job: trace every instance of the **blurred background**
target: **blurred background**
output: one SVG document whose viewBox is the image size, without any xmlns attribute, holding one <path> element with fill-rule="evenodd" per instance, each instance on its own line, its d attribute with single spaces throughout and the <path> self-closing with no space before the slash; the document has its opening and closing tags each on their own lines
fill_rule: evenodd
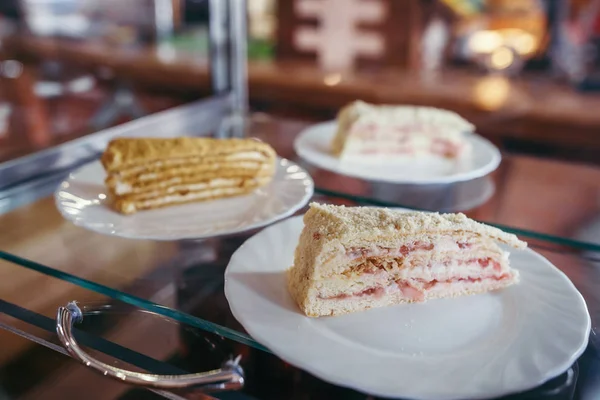
<svg viewBox="0 0 600 400">
<path fill-rule="evenodd" d="M 341 107 L 357 99 L 375 103 L 427 105 L 456 111 L 476 125 L 477 131 L 503 150 L 503 162 L 493 176 L 451 185 L 412 186 L 372 183 L 319 170 L 312 173 L 318 188 L 385 201 L 444 211 L 467 211 L 476 219 L 598 244 L 600 232 L 600 0 L 246 0 L 247 44 L 232 62 L 247 65 L 247 79 L 249 110 L 241 109 L 253 123 L 253 134 L 275 146 L 281 157 L 294 158 L 293 137 L 311 122 L 333 119 Z M 237 0 L 0 0 L 0 217 L 0 248 L 87 278 L 145 295 L 173 284 L 173 302 L 187 311 L 202 300 L 202 317 L 232 318 L 221 290 L 223 271 L 238 239 L 216 245 L 218 251 L 191 243 L 188 248 L 165 242 L 129 241 L 86 233 L 63 220 L 56 210 L 51 195 L 57 183 L 49 179 L 45 194 L 29 194 L 28 183 L 52 169 L 59 177 L 85 158 L 99 155 L 88 141 L 43 157 L 27 157 L 135 119 L 230 91 L 222 48 L 227 30 L 223 21 L 215 21 L 215 10 Z M 51 315 L 58 305 L 79 297 L 98 298 L 97 293 L 85 294 L 74 284 L 43 281 L 34 273 L 6 263 L 1 299 Z M 35 377 L 62 373 L 53 360 L 20 364 L 19 358 L 32 343 L 5 333 L 0 360 L 0 399 L 9 398 L 1 390 L 29 391 Z M 557 262 L 580 287 L 597 316 L 598 263 L 561 255 Z M 148 328 L 130 321 L 112 335 L 156 352 L 158 360 L 177 350 L 178 340 L 165 340 L 161 347 L 146 339 Z M 91 381 L 69 377 L 54 380 L 26 398 L 69 398 L 62 395 L 72 382 Z M 170 275 L 179 263 L 198 275 Z M 14 201 L 11 189 L 22 187 L 29 199 Z M 205 281 L 216 282 L 215 289 L 197 290 Z M 38 371 L 23 382 L 22 369 Z M 11 164 L 22 167 L 18 174 L 9 177 Z M 595 388 L 599 370 L 589 369 Z M 175 328 L 164 328 L 163 335 L 179 334 Z M 100 376 L 96 386 L 110 391 Z M 21 204 L 40 200 L 28 208 Z M 55 397 L 47 394 L 53 384 Z"/>
<path fill-rule="evenodd" d="M 332 119 L 340 107 L 355 99 L 383 103 L 431 105 L 455 110 L 476 124 L 479 132 L 506 150 L 587 163 L 600 164 L 600 79 L 599 72 L 600 0 L 247 0 L 249 109 L 302 120 Z M 0 11 L 0 163 L 123 122 L 210 95 L 213 91 L 210 78 L 209 0 L 1 0 Z"/>
</svg>

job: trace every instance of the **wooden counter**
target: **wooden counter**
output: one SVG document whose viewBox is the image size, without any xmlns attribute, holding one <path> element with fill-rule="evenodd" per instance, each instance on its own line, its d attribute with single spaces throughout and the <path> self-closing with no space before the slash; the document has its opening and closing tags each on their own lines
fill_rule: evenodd
<svg viewBox="0 0 600 400">
<path fill-rule="evenodd" d="M 509 80 L 502 77 L 480 76 L 462 71 L 447 71 L 437 77 L 426 78 L 417 74 L 394 70 L 368 71 L 341 75 L 333 74 L 326 75 L 311 64 L 272 62 L 249 62 L 249 84 L 251 101 L 256 108 L 294 117 L 331 118 L 342 105 L 356 99 L 379 103 L 399 103 L 437 106 L 457 111 L 477 125 L 479 132 L 498 142 L 513 141 L 547 147 L 546 151 L 600 163 L 600 157 L 594 157 L 600 150 L 600 100 L 600 95 L 579 93 L 566 86 L 554 83 L 545 78 Z M 8 51 L 18 58 L 34 62 L 45 59 L 57 59 L 97 71 L 108 68 L 117 77 L 151 89 L 197 96 L 211 92 L 207 60 L 200 55 L 154 48 L 127 49 L 110 47 L 102 44 L 21 36 L 10 38 L 4 42 Z"/>
</svg>

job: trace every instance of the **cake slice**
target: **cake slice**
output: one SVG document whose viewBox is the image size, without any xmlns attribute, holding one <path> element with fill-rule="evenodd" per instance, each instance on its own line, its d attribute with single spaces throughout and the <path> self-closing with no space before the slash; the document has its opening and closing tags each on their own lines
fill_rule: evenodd
<svg viewBox="0 0 600 400">
<path fill-rule="evenodd" d="M 474 130 L 474 126 L 454 112 L 430 107 L 379 105 L 373 105 L 358 100 L 341 109 L 337 119 L 338 127 L 331 145 L 332 153 L 343 160 L 359 158 L 364 161 L 403 157 L 418 157 L 426 155 L 448 158 L 458 158 L 471 150 L 465 134 Z"/>
<path fill-rule="evenodd" d="M 111 141 L 102 156 L 101 161 L 107 174 L 105 181 L 111 195 L 115 209 L 124 214 L 129 214 L 143 210 L 196 201 L 202 201 L 246 194 L 270 182 L 274 173 L 276 153 L 268 144 L 252 139 L 222 139 L 187 137 L 177 138 L 119 138 Z"/>
<path fill-rule="evenodd" d="M 333 206 L 312 203 L 304 218 L 304 226 L 295 253 L 293 267 L 288 270 L 288 289 L 304 314 L 312 317 L 336 315 L 395 304 L 426 301 L 430 299 L 475 294 L 503 288 L 518 282 L 519 273 L 509 267 L 509 253 L 501 249 L 497 242 L 501 242 L 517 248 L 525 248 L 527 244 L 513 235 L 469 219 L 463 214 L 446 214 L 415 212 L 408 213 L 381 208 Z"/>
</svg>

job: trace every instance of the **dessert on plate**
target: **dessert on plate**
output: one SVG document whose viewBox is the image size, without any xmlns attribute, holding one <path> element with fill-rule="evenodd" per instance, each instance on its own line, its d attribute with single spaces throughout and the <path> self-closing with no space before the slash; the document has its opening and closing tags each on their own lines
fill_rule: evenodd
<svg viewBox="0 0 600 400">
<path fill-rule="evenodd" d="M 247 194 L 271 181 L 275 168 L 276 153 L 268 144 L 252 139 L 221 139 L 190 137 L 176 138 L 118 138 L 111 141 L 102 156 L 101 161 L 107 175 L 105 182 L 109 190 L 115 209 L 124 214 L 131 214 L 138 211 L 191 202 L 223 198 Z"/>
<path fill-rule="evenodd" d="M 452 159 L 458 158 L 470 152 L 470 145 L 466 138 L 466 134 L 474 131 L 474 126 L 457 114 L 451 111 L 429 107 L 394 105 L 373 105 L 358 100 L 344 107 L 339 113 L 337 119 L 337 130 L 331 145 L 331 153 L 343 160 L 359 159 L 364 161 L 375 160 L 381 161 L 391 158 L 433 156 Z"/>
<path fill-rule="evenodd" d="M 404 212 L 381 208 L 336 206 L 312 203 L 304 218 L 304 227 L 295 251 L 294 264 L 287 273 L 289 291 L 303 312 L 310 317 L 336 315 L 401 303 L 422 302 L 432 299 L 481 293 L 504 288 L 518 282 L 520 274 L 509 266 L 509 254 L 496 243 L 501 242 L 520 249 L 528 245 L 514 235 L 469 219 L 463 214 L 445 214 L 418 212 Z"/>
</svg>

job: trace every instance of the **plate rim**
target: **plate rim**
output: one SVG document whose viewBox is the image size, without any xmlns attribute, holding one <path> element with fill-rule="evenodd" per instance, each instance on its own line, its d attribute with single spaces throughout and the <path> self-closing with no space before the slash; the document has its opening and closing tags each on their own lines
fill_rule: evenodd
<svg viewBox="0 0 600 400">
<path fill-rule="evenodd" d="M 60 204 L 59 193 L 63 190 L 62 185 L 66 182 L 70 182 L 74 174 L 81 172 L 84 168 L 88 168 L 95 164 L 101 164 L 99 159 L 88 162 L 69 172 L 67 176 L 57 185 L 53 193 L 55 206 L 63 219 L 77 226 L 93 232 L 113 237 L 136 240 L 152 240 L 161 242 L 168 241 L 195 240 L 202 240 L 212 238 L 223 237 L 240 234 L 271 225 L 294 214 L 308 203 L 314 194 L 315 185 L 311 175 L 306 169 L 294 161 L 278 156 L 275 161 L 279 164 L 283 161 L 287 162 L 289 166 L 295 166 L 306 174 L 306 178 L 310 183 L 307 187 L 301 200 L 284 212 L 262 221 L 250 224 L 239 229 L 218 232 L 213 234 L 197 235 L 178 235 L 169 237 L 153 235 L 137 235 L 118 233 L 110 233 L 92 226 L 87 225 L 65 213 Z"/>
<path fill-rule="evenodd" d="M 250 241 L 261 234 L 265 235 L 267 230 L 276 230 L 287 224 L 302 223 L 303 215 L 297 215 L 280 221 L 251 236 L 232 254 L 224 274 L 224 293 L 231 311 L 234 317 L 255 341 L 263 345 L 277 357 L 329 383 L 342 387 L 348 388 L 379 397 L 390 398 L 401 396 L 423 400 L 449 400 L 454 399 L 469 400 L 493 398 L 522 392 L 533 389 L 565 372 L 583 353 L 588 346 L 591 327 L 591 318 L 586 300 L 566 274 L 545 257 L 530 248 L 522 250 L 535 257 L 547 266 L 553 268 L 565 285 L 567 285 L 576 297 L 586 315 L 585 331 L 581 328 L 578 333 L 584 336 L 578 349 L 570 355 L 567 359 L 550 370 L 546 371 L 539 379 L 517 387 L 513 387 L 492 393 L 483 397 L 479 394 L 474 394 L 466 397 L 462 395 L 458 397 L 450 395 L 419 396 L 415 393 L 397 394 L 392 394 L 369 389 L 367 390 L 351 383 L 343 382 L 343 379 L 324 370 L 319 370 L 319 366 L 311 364 L 308 360 L 303 362 L 299 357 L 281 352 L 275 352 L 268 346 L 264 336 L 253 331 L 255 327 L 249 328 L 241 321 L 245 321 L 231 299 L 231 290 L 228 277 L 231 273 L 231 266 L 234 260 L 240 257 L 239 253 L 249 246 Z"/>
<path fill-rule="evenodd" d="M 316 130 L 333 128 L 330 133 L 333 137 L 337 123 L 336 119 L 313 124 L 301 130 L 294 140 L 294 150 L 298 156 L 311 165 L 322 169 L 342 175 L 374 182 L 383 182 L 399 184 L 422 185 L 448 184 L 467 181 L 485 176 L 496 170 L 499 166 L 502 160 L 502 155 L 499 149 L 490 141 L 484 137 L 474 132 L 467 135 L 468 140 L 480 142 L 491 152 L 492 156 L 489 162 L 485 165 L 477 169 L 450 175 L 439 176 L 428 179 L 410 179 L 404 178 L 400 179 L 386 178 L 377 178 L 360 174 L 348 173 L 338 169 L 331 168 L 320 162 L 314 160 L 311 156 L 307 156 L 307 152 L 303 146 L 301 146 L 302 142 L 307 140 L 306 137 Z M 335 161 L 333 156 L 328 157 Z"/>
</svg>

